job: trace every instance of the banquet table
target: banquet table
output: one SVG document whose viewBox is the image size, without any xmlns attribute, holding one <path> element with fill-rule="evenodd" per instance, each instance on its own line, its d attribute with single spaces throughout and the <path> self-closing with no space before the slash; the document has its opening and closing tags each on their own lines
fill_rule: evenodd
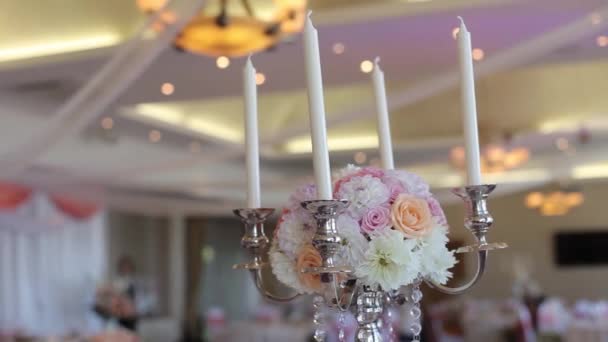
<svg viewBox="0 0 608 342">
<path fill-rule="evenodd" d="M 569 326 L 564 337 L 564 342 L 608 342 L 608 322 L 604 321 L 580 320 L 575 320 Z"/>
</svg>

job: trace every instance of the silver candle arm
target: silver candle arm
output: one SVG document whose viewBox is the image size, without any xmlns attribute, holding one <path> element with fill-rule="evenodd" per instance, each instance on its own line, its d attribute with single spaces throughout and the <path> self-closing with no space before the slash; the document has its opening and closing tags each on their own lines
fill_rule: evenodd
<svg viewBox="0 0 608 342">
<path fill-rule="evenodd" d="M 477 267 L 473 278 L 464 285 L 457 287 L 449 287 L 427 280 L 426 283 L 441 292 L 452 295 L 460 294 L 469 289 L 479 281 L 484 274 L 488 253 L 491 250 L 505 248 L 508 246 L 504 243 L 487 243 L 487 234 L 494 221 L 487 207 L 487 199 L 489 195 L 495 188 L 495 184 L 481 185 L 468 186 L 454 189 L 453 193 L 460 197 L 464 201 L 465 209 L 465 213 L 464 226 L 474 237 L 477 243 L 473 245 L 459 248 L 455 253 L 473 252 L 477 252 Z"/>
<path fill-rule="evenodd" d="M 251 272 L 254 282 L 259 293 L 267 299 L 272 301 L 284 303 L 285 302 L 290 302 L 301 295 L 298 293 L 294 293 L 293 295 L 284 297 L 273 294 L 268 291 L 265 287 L 263 282 L 262 269 L 258 269 L 256 270 L 251 270 Z"/>
<path fill-rule="evenodd" d="M 436 283 L 432 281 L 426 280 L 425 281 L 430 287 L 434 288 L 440 292 L 451 295 L 461 294 L 465 292 L 476 284 L 480 280 L 483 275 L 485 268 L 487 258 L 488 250 L 478 251 L 477 264 L 477 268 L 475 273 L 473 277 L 470 281 L 465 284 L 458 287 L 450 287 Z"/>
<path fill-rule="evenodd" d="M 249 251 L 252 257 L 251 261 L 241 264 L 237 264 L 232 267 L 235 269 L 245 269 L 250 271 L 257 289 L 264 297 L 270 300 L 280 302 L 287 302 L 292 300 L 299 296 L 297 293 L 291 296 L 283 297 L 270 293 L 266 288 L 262 271 L 264 267 L 269 266 L 263 260 L 263 254 L 267 251 L 268 243 L 268 239 L 265 234 L 264 229 L 264 223 L 268 217 L 274 213 L 274 209 L 270 208 L 245 208 L 233 210 L 234 214 L 244 223 L 245 232 L 241 240 L 241 246 Z"/>
</svg>

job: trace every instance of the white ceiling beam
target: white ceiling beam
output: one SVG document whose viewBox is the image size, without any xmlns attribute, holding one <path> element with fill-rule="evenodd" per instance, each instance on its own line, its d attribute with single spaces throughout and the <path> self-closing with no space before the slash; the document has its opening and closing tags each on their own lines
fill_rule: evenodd
<svg viewBox="0 0 608 342">
<path fill-rule="evenodd" d="M 598 15 L 603 18 L 608 18 L 608 6 L 604 6 L 566 25 L 524 41 L 512 47 L 488 56 L 483 61 L 476 64 L 475 71 L 477 78 L 485 77 L 500 72 L 531 62 L 547 54 L 600 31 L 608 27 L 608 19 L 593 25 L 591 15 Z M 394 90 L 387 95 L 389 110 L 395 110 L 412 105 L 420 101 L 430 98 L 448 90 L 457 87 L 459 83 L 459 71 L 454 69 L 424 81 L 420 82 L 413 86 Z M 327 122 L 328 128 L 338 126 L 358 120 L 370 118 L 370 113 L 375 113 L 375 107 L 373 103 L 363 103 L 353 111 L 348 111 L 329 117 Z M 262 141 L 267 145 L 281 144 L 293 137 L 306 134 L 309 128 L 299 124 L 284 128 L 279 134 Z"/>
<path fill-rule="evenodd" d="M 7 177 L 18 174 L 36 162 L 39 157 L 51 149 L 68 136 L 76 135 L 85 128 L 119 98 L 122 94 L 153 62 L 170 44 L 181 28 L 186 25 L 190 18 L 201 9 L 206 0 L 173 0 L 168 3 L 165 9 L 173 11 L 178 19 L 174 25 L 167 25 L 165 30 L 155 36 L 150 36 L 154 22 L 159 19 L 155 16 L 149 19 L 134 37 L 121 46 L 108 62 L 75 94 L 58 110 L 48 122 L 47 129 L 35 137 L 28 137 L 28 140 L 13 151 L 0 156 L 0 175 Z"/>
<path fill-rule="evenodd" d="M 321 3 L 319 7 L 314 13 L 315 26 L 323 26 L 342 25 L 355 22 L 378 20 L 384 18 L 407 16 L 421 15 L 465 8 L 501 6 L 522 2 L 522 0 L 458 0 L 427 2 L 414 3 L 405 0 L 397 1 L 369 1 L 365 3 L 351 5 L 344 3 L 336 5 L 328 1 L 326 7 Z"/>
</svg>

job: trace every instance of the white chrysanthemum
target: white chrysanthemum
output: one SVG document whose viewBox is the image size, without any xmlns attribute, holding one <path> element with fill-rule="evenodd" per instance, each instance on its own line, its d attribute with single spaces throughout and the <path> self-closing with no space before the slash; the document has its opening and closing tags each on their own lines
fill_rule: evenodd
<svg viewBox="0 0 608 342">
<path fill-rule="evenodd" d="M 353 164 L 348 164 L 346 167 L 334 172 L 333 176 L 334 180 L 336 180 L 344 178 L 353 175 L 357 173 L 361 170 L 361 167 L 356 166 Z"/>
<path fill-rule="evenodd" d="M 303 245 L 311 243 L 311 241 L 314 235 L 314 230 L 304 225 L 300 219 L 295 215 L 290 213 L 284 216 L 277 233 L 277 238 L 280 249 L 291 257 L 295 258 L 298 252 Z"/>
<path fill-rule="evenodd" d="M 369 241 L 361 234 L 359 225 L 357 221 L 347 215 L 340 215 L 337 221 L 338 232 L 343 240 L 344 248 L 344 257 L 349 265 L 356 268 L 359 265 L 365 260 L 365 253 L 369 246 Z"/>
<path fill-rule="evenodd" d="M 412 239 L 404 239 L 402 233 L 393 230 L 389 230 L 379 234 L 372 235 L 372 239 L 366 252 L 364 262 L 355 269 L 355 273 L 357 277 L 362 278 L 367 285 L 379 285 L 385 290 L 392 290 L 411 283 L 417 278 L 420 271 L 420 257 L 418 252 L 414 252 L 416 245 L 416 241 Z"/>
<path fill-rule="evenodd" d="M 299 293 L 312 293 L 315 292 L 308 289 L 300 282 L 296 268 L 295 259 L 291 258 L 280 250 L 274 243 L 269 252 L 269 257 L 273 274 L 274 274 L 279 281 L 285 285 L 295 290 Z"/>
<path fill-rule="evenodd" d="M 449 240 L 447 236 L 447 228 L 442 225 L 436 225 L 427 236 L 419 240 L 418 244 L 420 248 L 422 272 L 422 276 L 439 284 L 444 284 L 453 276 L 450 270 L 457 262 L 453 251 L 448 251 L 446 244 Z"/>
<path fill-rule="evenodd" d="M 302 202 L 313 200 L 317 198 L 316 193 L 316 186 L 313 184 L 307 184 L 297 188 L 294 193 L 292 193 L 288 200 L 286 209 L 287 208 L 290 213 L 295 216 L 296 219 L 300 221 L 304 224 L 310 226 L 314 226 L 314 220 L 312 216 L 309 211 L 302 206 Z"/>
<path fill-rule="evenodd" d="M 445 284 L 454 275 L 450 270 L 457 262 L 453 251 L 449 251 L 445 245 L 432 248 L 429 246 L 422 250 L 422 273 L 424 277 L 438 284 Z"/>
<path fill-rule="evenodd" d="M 361 219 L 370 209 L 386 203 L 389 201 L 390 193 L 386 185 L 378 178 L 368 175 L 356 176 L 341 185 L 337 195 L 338 198 L 350 200 L 350 204 L 347 210 L 348 214 L 357 220 Z"/>
<path fill-rule="evenodd" d="M 434 224 L 432 228 L 428 234 L 418 239 L 418 242 L 421 247 L 427 244 L 440 245 L 445 246 L 449 240 L 448 235 L 448 230 L 447 226 L 438 223 L 436 219 L 434 219 Z"/>
</svg>

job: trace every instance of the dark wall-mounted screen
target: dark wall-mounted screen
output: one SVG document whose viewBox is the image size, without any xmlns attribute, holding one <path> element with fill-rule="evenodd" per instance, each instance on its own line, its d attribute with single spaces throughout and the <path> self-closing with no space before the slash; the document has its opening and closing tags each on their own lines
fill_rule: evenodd
<svg viewBox="0 0 608 342">
<path fill-rule="evenodd" d="M 556 264 L 562 266 L 582 266 L 586 265 L 591 266 L 608 265 L 608 231 L 566 232 L 556 233 L 554 237 L 554 256 Z"/>
</svg>

